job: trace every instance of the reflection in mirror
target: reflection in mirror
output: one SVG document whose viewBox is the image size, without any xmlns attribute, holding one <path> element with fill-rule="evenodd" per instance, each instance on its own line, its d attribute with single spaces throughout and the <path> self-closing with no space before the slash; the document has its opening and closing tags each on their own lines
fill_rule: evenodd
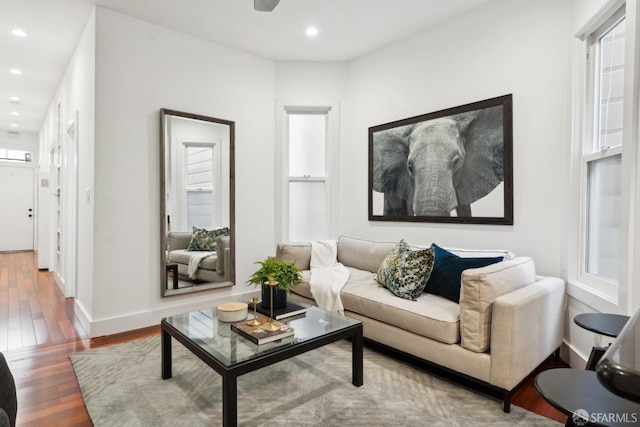
<svg viewBox="0 0 640 427">
<path fill-rule="evenodd" d="M 161 134 L 161 162 L 161 240 L 162 292 L 163 296 L 176 295 L 233 285 L 235 279 L 234 176 L 234 122 L 161 108 L 160 112 Z"/>
</svg>

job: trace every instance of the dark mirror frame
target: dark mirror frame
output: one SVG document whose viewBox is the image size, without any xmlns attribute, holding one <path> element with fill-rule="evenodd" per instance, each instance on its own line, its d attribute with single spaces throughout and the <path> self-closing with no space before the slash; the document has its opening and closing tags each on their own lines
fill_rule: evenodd
<svg viewBox="0 0 640 427">
<path fill-rule="evenodd" d="M 159 115 L 160 123 L 160 145 L 159 149 L 160 155 L 160 229 L 161 243 L 160 247 L 161 271 L 161 296 L 167 296 L 180 295 L 192 292 L 202 291 L 235 285 L 235 165 L 235 122 L 202 115 L 162 108 Z M 197 285 L 187 288 L 183 288 L 173 291 L 168 285 L 167 256 L 167 237 L 166 214 L 166 160 L 165 156 L 167 140 L 166 135 L 167 131 L 166 124 L 167 116 L 173 116 L 215 123 L 229 126 L 229 212 L 230 264 L 229 281 L 216 283 L 212 286 L 205 285 L 201 286 Z"/>
</svg>

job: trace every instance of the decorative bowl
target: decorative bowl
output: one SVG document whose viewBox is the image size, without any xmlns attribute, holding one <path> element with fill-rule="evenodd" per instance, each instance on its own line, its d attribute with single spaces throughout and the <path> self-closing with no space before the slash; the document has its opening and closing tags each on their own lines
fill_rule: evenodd
<svg viewBox="0 0 640 427">
<path fill-rule="evenodd" d="M 221 304 L 217 307 L 217 311 L 218 319 L 223 322 L 236 322 L 241 321 L 246 319 L 248 314 L 248 304 L 241 302 L 230 302 Z"/>
</svg>

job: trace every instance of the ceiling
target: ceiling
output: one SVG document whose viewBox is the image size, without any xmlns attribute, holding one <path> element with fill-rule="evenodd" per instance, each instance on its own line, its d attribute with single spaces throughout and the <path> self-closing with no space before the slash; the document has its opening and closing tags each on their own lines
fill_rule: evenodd
<svg viewBox="0 0 640 427">
<path fill-rule="evenodd" d="M 45 114 L 94 5 L 100 6 L 201 38 L 277 61 L 349 61 L 486 3 L 491 0 L 282 0 L 273 12 L 258 12 L 253 9 L 253 0 L 1 0 L 0 23 L 0 131 L 38 133 Z M 312 38 L 305 35 L 306 28 L 312 25 L 318 29 L 318 35 Z M 27 32 L 27 37 L 16 37 L 9 32 L 14 28 L 20 28 Z M 20 96 L 20 105 L 9 102 L 11 96 Z M 9 72 L 13 68 L 21 69 L 23 75 L 14 75 Z"/>
</svg>

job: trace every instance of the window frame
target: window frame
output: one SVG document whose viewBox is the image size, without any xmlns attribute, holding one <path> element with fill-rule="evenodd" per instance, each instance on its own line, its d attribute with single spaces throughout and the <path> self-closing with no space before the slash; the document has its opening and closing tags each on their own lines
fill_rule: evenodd
<svg viewBox="0 0 640 427">
<path fill-rule="evenodd" d="M 578 280 L 590 288 L 603 295 L 613 302 L 617 300 L 618 288 L 620 283 L 620 279 L 616 282 L 593 274 L 587 271 L 588 267 L 588 238 L 589 214 L 588 201 L 589 187 L 589 168 L 590 164 L 619 155 L 623 156 L 623 145 L 598 147 L 598 134 L 600 130 L 599 98 L 600 80 L 600 55 L 599 42 L 601 38 L 626 18 L 625 13 L 625 5 L 622 5 L 585 38 L 587 51 L 585 63 L 587 82 L 585 89 L 586 96 L 585 109 L 587 113 L 584 125 L 585 129 L 582 148 L 581 175 L 581 202 L 580 261 Z M 623 225 L 621 220 L 619 234 L 621 232 Z M 624 252 L 619 251 L 620 258 Z M 621 193 L 621 198 L 625 196 Z"/>
<path fill-rule="evenodd" d="M 276 113 L 276 175 L 276 219 L 275 236 L 277 241 L 290 241 L 290 209 L 289 186 L 291 182 L 324 182 L 325 206 L 323 218 L 325 223 L 323 228 L 325 235 L 317 238 L 331 238 L 337 234 L 338 226 L 338 203 L 339 159 L 338 155 L 339 133 L 339 101 L 304 104 L 293 102 L 277 102 Z M 325 116 L 325 176 L 289 176 L 289 118 L 290 114 L 319 114 Z"/>
<path fill-rule="evenodd" d="M 635 207 L 639 199 L 640 181 L 638 141 L 640 68 L 637 50 L 639 45 L 636 35 L 640 33 L 638 26 L 640 15 L 637 1 L 614 0 L 607 3 L 576 33 L 576 45 L 574 60 L 573 108 L 571 166 L 568 171 L 569 180 L 568 241 L 568 294 L 598 311 L 628 313 L 640 304 L 640 292 L 633 290 L 634 276 L 640 275 L 640 269 L 634 269 L 634 265 L 640 261 L 640 244 L 636 243 L 640 237 L 640 210 Z M 619 279 L 617 285 L 586 273 L 586 238 L 587 168 L 588 162 L 622 153 L 619 241 Z M 625 16 L 625 24 L 623 126 L 622 145 L 596 150 L 594 142 L 595 107 L 593 101 L 596 95 L 593 78 L 597 57 L 593 52 L 592 40 L 605 33 L 604 27 L 611 28 L 621 17 Z M 590 147 L 589 153 L 584 149 Z"/>
<path fill-rule="evenodd" d="M 283 170 L 284 174 L 283 200 L 285 204 L 283 212 L 283 217 L 285 224 L 283 229 L 285 240 L 290 241 L 291 222 L 290 215 L 291 202 L 290 195 L 290 184 L 294 182 L 320 182 L 324 183 L 324 194 L 325 206 L 323 218 L 324 219 L 323 230 L 328 231 L 330 222 L 329 208 L 330 200 L 330 181 L 328 171 L 329 167 L 329 119 L 330 107 L 323 108 L 319 107 L 312 108 L 308 107 L 285 107 L 285 136 L 284 157 L 284 166 Z M 317 115 L 324 116 L 325 138 L 325 160 L 324 175 L 314 176 L 310 175 L 294 176 L 290 175 L 290 161 L 289 157 L 290 149 L 290 117 L 293 115 Z"/>
</svg>

